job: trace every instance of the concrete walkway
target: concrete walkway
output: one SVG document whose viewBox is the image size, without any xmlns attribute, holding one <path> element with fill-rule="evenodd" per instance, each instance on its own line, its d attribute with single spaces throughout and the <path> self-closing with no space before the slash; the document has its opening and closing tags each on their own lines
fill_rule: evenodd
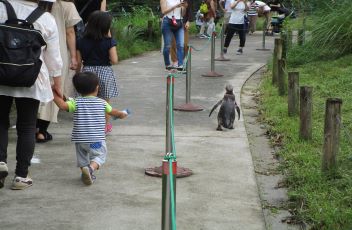
<svg viewBox="0 0 352 230">
<path fill-rule="evenodd" d="M 60 112 L 60 123 L 51 125 L 50 130 L 55 140 L 45 144 L 37 144 L 35 154 L 41 163 L 34 163 L 30 169 L 34 184 L 31 188 L 23 191 L 13 191 L 9 189 L 14 172 L 15 160 L 15 129 L 11 130 L 11 140 L 9 146 L 9 163 L 10 173 L 4 188 L 0 190 L 0 230 L 18 230 L 22 229 L 39 230 L 57 229 L 108 230 L 161 230 L 161 179 L 144 175 L 145 168 L 160 166 L 165 150 L 165 116 L 166 80 L 162 55 L 158 50 L 141 56 L 120 62 L 115 68 L 119 76 L 120 96 L 111 104 L 119 109 L 130 108 L 133 114 L 128 119 L 114 121 L 112 134 L 107 137 L 109 153 L 107 162 L 97 174 L 97 182 L 89 187 L 82 184 L 76 164 L 74 145 L 70 141 L 72 113 Z M 175 134 L 178 165 L 192 169 L 195 175 L 185 178 L 177 179 L 177 230 L 264 230 L 265 225 L 258 193 L 251 155 L 243 118 L 235 122 L 235 130 L 216 131 L 217 121 L 215 112 L 209 119 L 208 114 L 213 105 L 223 96 L 225 84 L 231 83 L 234 87 L 238 105 L 240 100 L 241 87 L 252 74 L 268 62 L 272 51 L 260 51 L 262 38 L 261 33 L 246 37 L 248 39 L 242 56 L 235 55 L 238 39 L 233 40 L 227 55 L 232 61 L 215 63 L 215 70 L 225 76 L 220 78 L 206 78 L 200 76 L 210 71 L 210 47 L 192 54 L 192 103 L 204 106 L 204 112 L 174 112 Z M 177 78 L 175 86 L 175 105 L 185 103 L 185 78 Z M 191 44 L 199 48 L 203 47 L 206 40 L 191 38 Z M 272 50 L 273 38 L 268 37 L 266 46 Z M 215 55 L 219 57 L 219 47 Z M 221 42 L 217 39 L 217 48 Z"/>
</svg>

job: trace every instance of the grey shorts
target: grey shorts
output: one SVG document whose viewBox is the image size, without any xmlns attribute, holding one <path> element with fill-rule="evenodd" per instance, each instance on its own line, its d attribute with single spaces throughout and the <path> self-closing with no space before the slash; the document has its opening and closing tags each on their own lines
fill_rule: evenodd
<svg viewBox="0 0 352 230">
<path fill-rule="evenodd" d="M 78 167 L 83 167 L 88 165 L 93 161 L 97 163 L 100 166 L 104 164 L 106 160 L 107 152 L 106 142 L 104 141 L 99 141 L 101 142 L 89 143 L 75 143 L 76 150 L 77 164 Z"/>
</svg>

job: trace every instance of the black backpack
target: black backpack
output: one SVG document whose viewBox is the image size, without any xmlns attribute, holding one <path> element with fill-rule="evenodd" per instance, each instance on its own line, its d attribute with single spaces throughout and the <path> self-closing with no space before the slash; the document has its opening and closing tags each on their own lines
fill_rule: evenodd
<svg viewBox="0 0 352 230">
<path fill-rule="evenodd" d="M 0 0 L 1 2 L 5 4 L 8 16 L 8 20 L 4 24 L 0 24 L 0 85 L 19 87 L 31 87 L 35 82 L 39 74 L 42 63 L 40 59 L 40 55 L 42 51 L 42 47 L 46 45 L 44 38 L 39 30 L 34 29 L 33 24 L 44 12 L 41 8 L 37 8 L 24 20 L 18 19 L 12 6 L 7 0 Z"/>
</svg>

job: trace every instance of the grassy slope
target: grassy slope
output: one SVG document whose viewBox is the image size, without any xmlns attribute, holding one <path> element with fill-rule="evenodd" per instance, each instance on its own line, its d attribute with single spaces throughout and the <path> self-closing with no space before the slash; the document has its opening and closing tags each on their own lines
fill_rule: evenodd
<svg viewBox="0 0 352 230">
<path fill-rule="evenodd" d="M 309 63 L 294 70 L 300 72 L 300 86 L 313 86 L 313 141 L 303 141 L 298 139 L 299 125 L 299 117 L 289 118 L 287 114 L 287 97 L 279 97 L 276 88 L 271 85 L 270 72 L 262 85 L 262 107 L 265 119 L 271 126 L 270 134 L 282 137 L 282 148 L 279 154 L 283 160 L 282 168 L 286 174 L 292 208 L 299 218 L 313 225 L 313 229 L 327 229 L 331 230 L 342 229 L 352 229 L 352 130 L 352 81 L 351 77 L 352 69 L 352 55 L 334 61 Z M 325 109 L 325 100 L 330 97 L 343 99 L 342 110 L 342 121 L 343 125 L 340 137 L 340 150 L 337 157 L 338 161 L 338 173 L 332 178 L 321 173 L 321 163 L 323 143 L 323 136 Z"/>
</svg>

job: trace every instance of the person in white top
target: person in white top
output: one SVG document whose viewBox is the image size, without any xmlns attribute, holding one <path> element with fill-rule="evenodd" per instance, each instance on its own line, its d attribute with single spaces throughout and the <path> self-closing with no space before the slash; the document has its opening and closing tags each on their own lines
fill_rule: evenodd
<svg viewBox="0 0 352 230">
<path fill-rule="evenodd" d="M 58 27 L 60 46 L 60 51 L 63 63 L 61 83 L 62 86 L 63 94 L 66 98 L 75 96 L 72 84 L 72 78 L 75 73 L 75 69 L 77 68 L 76 47 L 76 39 L 74 27 L 80 20 L 82 20 L 73 2 L 69 2 L 58 0 L 54 3 L 51 3 L 52 9 L 50 12 L 54 17 Z M 59 109 L 58 108 L 53 101 L 48 103 L 41 103 L 38 112 L 36 143 L 43 143 L 52 140 L 52 135 L 47 131 L 50 124 L 50 122 L 57 122 L 57 118 Z M 49 0 L 40 0 L 38 4 L 41 6 L 50 5 Z"/>
<path fill-rule="evenodd" d="M 243 53 L 243 48 L 245 45 L 246 34 L 245 23 L 244 18 L 248 9 L 247 1 L 245 0 L 231 0 L 230 6 L 232 10 L 231 16 L 229 22 L 224 45 L 224 50 L 223 50 L 225 54 L 227 53 L 227 49 L 229 46 L 232 38 L 235 33 L 237 32 L 239 36 L 240 42 L 239 49 L 237 50 L 237 54 L 239 55 Z"/>
<path fill-rule="evenodd" d="M 167 69 L 174 68 L 170 63 L 170 51 L 172 39 L 174 35 L 176 42 L 177 55 L 178 65 L 177 69 L 183 70 L 184 46 L 184 29 L 182 19 L 185 13 L 186 13 L 187 3 L 180 0 L 160 0 L 161 13 L 163 14 L 162 27 L 162 33 L 164 41 L 163 53 L 165 68 Z"/>
<path fill-rule="evenodd" d="M 0 103 L 1 107 L 0 112 L 0 188 L 3 187 L 5 179 L 8 174 L 7 160 L 8 130 L 10 126 L 10 113 L 13 101 L 16 103 L 17 117 L 16 128 L 17 130 L 17 137 L 16 158 L 17 162 L 15 172 L 15 177 L 12 184 L 12 189 L 23 189 L 32 185 L 33 181 L 28 176 L 28 170 L 34 151 L 35 143 L 36 121 L 38 109 L 40 102 L 48 102 L 53 100 L 53 95 L 52 88 L 60 95 L 62 95 L 61 88 L 61 77 L 62 61 L 60 53 L 58 29 L 53 16 L 48 13 L 45 13 L 33 23 L 35 29 L 40 30 L 46 43 L 46 47 L 43 48 L 40 58 L 43 62 L 37 79 L 33 86 L 29 87 L 18 87 L 0 86 Z M 13 7 L 18 18 L 25 19 L 37 6 L 37 0 L 10 0 L 9 2 Z M 0 2 L 0 23 L 4 23 L 7 19 L 7 12 L 4 4 Z M 54 77 L 53 86 L 51 86 L 49 76 Z"/>
</svg>

